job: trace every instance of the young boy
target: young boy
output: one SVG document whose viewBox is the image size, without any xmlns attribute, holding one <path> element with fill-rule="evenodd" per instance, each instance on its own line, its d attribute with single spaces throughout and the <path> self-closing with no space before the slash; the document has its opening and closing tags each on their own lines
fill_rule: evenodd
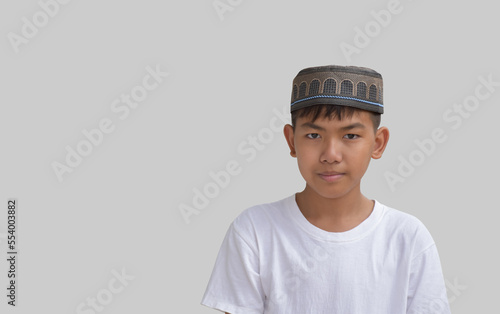
<svg viewBox="0 0 500 314">
<path fill-rule="evenodd" d="M 202 304 L 220 311 L 233 314 L 302 314 L 335 313 L 357 314 L 450 313 L 440 261 L 435 243 L 425 226 L 415 217 L 367 198 L 360 192 L 360 182 L 371 160 L 382 156 L 389 138 L 388 128 L 379 126 L 383 111 L 381 75 L 371 69 L 349 66 L 324 66 L 304 69 L 298 73 L 293 82 L 291 107 L 292 125 L 287 124 L 283 129 L 292 157 L 297 158 L 299 170 L 306 182 L 305 189 L 282 200 L 249 208 L 239 215 L 230 226 L 219 252 Z"/>
</svg>

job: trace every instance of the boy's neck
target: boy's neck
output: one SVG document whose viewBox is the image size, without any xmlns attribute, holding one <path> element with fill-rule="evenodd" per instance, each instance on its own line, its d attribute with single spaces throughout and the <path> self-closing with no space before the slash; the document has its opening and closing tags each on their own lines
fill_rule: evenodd
<svg viewBox="0 0 500 314">
<path fill-rule="evenodd" d="M 318 228 L 331 232 L 343 232 L 352 229 L 358 225 L 363 221 L 370 216 L 374 206 L 374 201 L 370 200 L 361 194 L 359 187 L 350 191 L 348 194 L 338 198 L 326 198 L 318 194 L 307 186 L 303 191 L 296 194 L 296 201 L 299 208 L 302 213 L 307 220 Z"/>
</svg>

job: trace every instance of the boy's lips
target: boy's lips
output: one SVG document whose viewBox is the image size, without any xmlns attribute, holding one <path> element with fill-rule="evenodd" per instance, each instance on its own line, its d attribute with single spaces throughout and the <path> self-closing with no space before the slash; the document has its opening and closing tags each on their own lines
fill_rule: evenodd
<svg viewBox="0 0 500 314">
<path fill-rule="evenodd" d="M 317 174 L 324 180 L 328 182 L 333 182 L 338 180 L 344 176 L 346 174 L 344 173 L 332 171 L 327 171 L 329 172 L 322 172 Z"/>
</svg>

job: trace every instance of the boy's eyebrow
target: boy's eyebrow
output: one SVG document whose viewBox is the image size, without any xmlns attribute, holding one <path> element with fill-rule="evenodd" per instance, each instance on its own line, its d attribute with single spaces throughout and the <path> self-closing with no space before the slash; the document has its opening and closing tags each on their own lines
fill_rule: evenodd
<svg viewBox="0 0 500 314">
<path fill-rule="evenodd" d="M 324 131 L 326 130 L 322 127 L 311 122 L 306 122 L 301 125 L 302 128 L 310 128 L 322 131 Z"/>
<path fill-rule="evenodd" d="M 359 128 L 364 129 L 365 127 L 365 125 L 359 122 L 357 122 L 340 128 L 341 131 L 345 131 L 350 130 L 355 128 Z M 322 131 L 326 131 L 325 128 L 322 127 L 311 122 L 306 122 L 301 125 L 302 128 L 310 128 Z"/>
<path fill-rule="evenodd" d="M 353 124 L 342 127 L 341 130 L 345 131 L 350 130 L 355 128 L 359 128 L 364 129 L 365 127 L 365 125 L 359 122 L 355 122 L 357 123 L 353 123 Z"/>
</svg>

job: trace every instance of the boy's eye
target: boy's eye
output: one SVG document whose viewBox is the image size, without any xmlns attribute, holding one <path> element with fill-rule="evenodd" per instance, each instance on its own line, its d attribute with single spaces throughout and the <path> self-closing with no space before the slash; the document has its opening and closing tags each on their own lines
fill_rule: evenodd
<svg viewBox="0 0 500 314">
<path fill-rule="evenodd" d="M 353 134 L 346 134 L 344 137 L 348 139 L 356 139 L 358 136 L 359 135 Z"/>
<path fill-rule="evenodd" d="M 315 133 L 309 133 L 311 134 L 307 134 L 306 137 L 313 139 L 315 139 L 319 137 L 319 134 Z"/>
</svg>

